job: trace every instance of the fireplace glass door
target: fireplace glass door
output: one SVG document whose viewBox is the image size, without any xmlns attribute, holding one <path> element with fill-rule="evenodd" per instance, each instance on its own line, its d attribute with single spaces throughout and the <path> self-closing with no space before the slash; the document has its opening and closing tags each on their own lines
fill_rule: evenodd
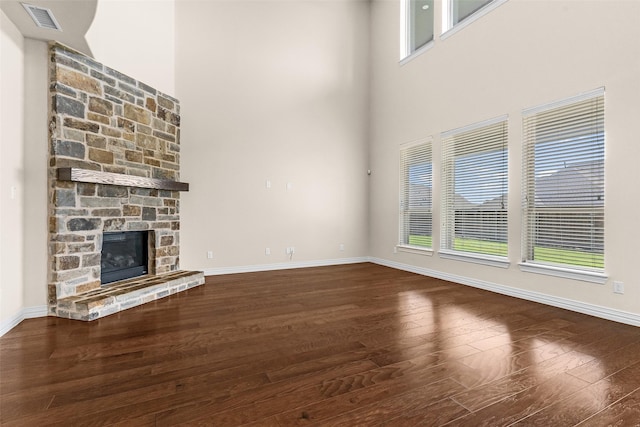
<svg viewBox="0 0 640 427">
<path fill-rule="evenodd" d="M 112 232 L 103 234 L 103 241 L 101 261 L 101 282 L 104 284 L 139 276 L 144 275 L 148 273 L 148 231 L 132 231 L 130 232 Z"/>
</svg>

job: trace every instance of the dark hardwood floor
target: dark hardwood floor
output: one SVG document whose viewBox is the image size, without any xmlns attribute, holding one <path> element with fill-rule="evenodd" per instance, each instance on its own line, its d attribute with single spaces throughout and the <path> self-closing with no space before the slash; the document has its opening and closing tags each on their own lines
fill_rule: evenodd
<svg viewBox="0 0 640 427">
<path fill-rule="evenodd" d="M 0 339 L 0 423 L 4 426 L 85 426 L 102 425 L 145 426 L 196 425 L 229 426 L 361 425 L 426 426 L 573 426 L 640 425 L 640 328 L 633 327 L 371 264 L 352 265 L 208 277 L 206 285 L 89 323 L 53 318 L 27 319 Z"/>
</svg>

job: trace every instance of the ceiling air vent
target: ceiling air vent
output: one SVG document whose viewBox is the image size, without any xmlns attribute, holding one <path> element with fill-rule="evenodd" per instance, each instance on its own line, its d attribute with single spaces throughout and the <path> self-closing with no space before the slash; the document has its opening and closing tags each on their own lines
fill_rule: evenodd
<svg viewBox="0 0 640 427">
<path fill-rule="evenodd" d="M 37 6 L 21 3 L 22 5 L 29 14 L 34 21 L 38 27 L 57 30 L 62 31 L 62 29 L 55 18 L 51 10 L 49 9 Z"/>
</svg>

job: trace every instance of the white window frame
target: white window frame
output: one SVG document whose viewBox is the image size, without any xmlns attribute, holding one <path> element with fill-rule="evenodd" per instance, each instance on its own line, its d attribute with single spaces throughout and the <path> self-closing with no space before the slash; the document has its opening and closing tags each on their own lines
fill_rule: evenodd
<svg viewBox="0 0 640 427">
<path fill-rule="evenodd" d="M 545 112 L 559 108 L 569 106 L 602 97 L 602 113 L 604 121 L 604 88 L 600 88 L 593 91 L 552 103 L 523 110 L 524 145 L 523 150 L 522 207 L 522 260 L 519 264 L 521 270 L 525 272 L 541 274 L 601 284 L 605 284 L 608 278 L 605 272 L 605 267 L 601 268 L 584 267 L 571 264 L 551 263 L 528 259 L 531 252 L 532 238 L 529 228 L 531 227 L 530 210 L 536 207 L 531 208 L 529 200 L 533 197 L 530 193 L 535 192 L 535 183 L 531 168 L 526 165 L 534 160 L 530 152 L 536 140 L 527 140 L 526 129 L 526 123 L 529 118 L 535 118 L 536 114 Z M 606 131 L 603 123 L 604 144 L 606 145 Z M 604 216 L 604 205 L 601 209 Z"/>
<path fill-rule="evenodd" d="M 399 228 L 398 243 L 396 246 L 397 251 L 426 255 L 433 255 L 433 179 L 434 175 L 433 166 L 433 137 L 428 137 L 418 140 L 403 144 L 400 147 L 399 178 Z M 409 195 L 409 191 L 406 186 L 409 184 L 409 163 L 407 160 L 407 152 L 412 149 L 425 147 L 429 154 L 429 159 L 431 170 L 431 199 L 430 203 L 431 207 L 427 210 L 419 210 L 418 213 L 426 213 L 431 214 L 431 222 L 430 226 L 432 231 L 431 235 L 432 241 L 430 247 L 410 244 L 405 236 L 407 227 L 409 226 L 406 222 L 406 214 L 413 211 L 408 209 L 409 203 L 408 199 Z"/>
<path fill-rule="evenodd" d="M 453 26 L 453 4 L 454 0 L 443 0 L 442 5 L 443 8 L 442 13 L 442 33 L 439 39 L 444 40 L 456 33 L 464 28 L 497 8 L 509 0 L 493 0 Z"/>
<path fill-rule="evenodd" d="M 500 124 L 504 126 L 504 136 L 500 139 L 504 145 L 505 154 L 503 158 L 507 163 L 504 170 L 508 173 L 508 115 L 499 117 L 442 133 L 441 138 L 442 145 L 441 188 L 442 229 L 441 234 L 439 256 L 443 258 L 482 264 L 497 267 L 506 268 L 510 266 L 508 255 L 509 241 L 506 242 L 507 252 L 506 256 L 459 250 L 454 249 L 456 228 L 455 215 L 455 178 L 453 168 L 456 157 L 455 150 L 455 137 L 479 130 L 479 136 L 483 138 L 487 136 L 482 134 L 484 130 Z M 506 187 L 505 191 L 508 195 L 508 175 L 503 182 Z M 505 209 L 507 213 L 507 226 L 508 222 L 507 196 L 505 197 Z M 509 227 L 505 226 L 505 233 Z M 497 141 L 491 139 L 492 143 Z"/>
<path fill-rule="evenodd" d="M 432 39 L 422 46 L 414 50 L 411 49 L 412 28 L 410 8 L 410 0 L 400 0 L 400 65 L 404 64 L 427 51 L 433 46 L 435 38 L 435 17 L 434 15 L 433 30 L 433 34 Z"/>
</svg>

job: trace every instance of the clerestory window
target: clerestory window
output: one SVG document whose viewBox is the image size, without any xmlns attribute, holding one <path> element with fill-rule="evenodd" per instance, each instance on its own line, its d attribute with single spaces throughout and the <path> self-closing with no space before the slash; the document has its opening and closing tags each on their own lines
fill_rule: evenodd
<svg viewBox="0 0 640 427">
<path fill-rule="evenodd" d="M 434 38 L 434 13 L 433 0 L 401 0 L 401 60 L 411 56 L 415 52 L 427 46 Z"/>
</svg>

